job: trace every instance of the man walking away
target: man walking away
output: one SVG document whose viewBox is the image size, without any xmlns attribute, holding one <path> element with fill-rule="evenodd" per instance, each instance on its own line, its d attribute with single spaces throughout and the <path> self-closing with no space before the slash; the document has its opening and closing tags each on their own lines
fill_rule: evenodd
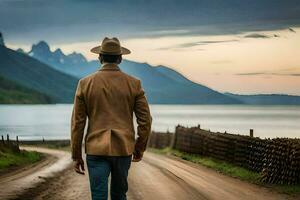
<svg viewBox="0 0 300 200">
<path fill-rule="evenodd" d="M 122 60 L 122 55 L 129 54 L 129 50 L 121 46 L 118 38 L 105 38 L 102 42 L 101 46 L 94 47 L 91 52 L 98 54 L 102 67 L 96 72 L 80 80 L 78 84 L 75 96 L 71 122 L 71 135 L 72 157 L 74 161 L 74 168 L 77 173 L 84 174 L 84 162 L 82 158 L 82 142 L 87 118 L 88 120 L 87 133 L 84 139 L 85 145 L 86 160 L 88 168 L 91 192 L 93 200 L 107 200 L 108 196 L 108 178 L 111 174 L 111 182 L 110 186 L 111 200 L 126 200 L 126 193 L 128 189 L 127 176 L 132 161 L 137 162 L 141 160 L 146 147 L 151 128 L 151 118 L 149 108 L 140 80 L 128 75 L 120 70 L 118 66 Z M 138 126 L 137 129 L 137 140 L 135 136 L 133 121 L 133 113 L 135 113 Z"/>
</svg>

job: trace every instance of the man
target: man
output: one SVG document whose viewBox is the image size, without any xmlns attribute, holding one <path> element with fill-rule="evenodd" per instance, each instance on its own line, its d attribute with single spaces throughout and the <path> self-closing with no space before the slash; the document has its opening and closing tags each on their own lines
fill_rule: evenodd
<svg viewBox="0 0 300 200">
<path fill-rule="evenodd" d="M 121 71 L 118 65 L 122 60 L 122 55 L 129 54 L 129 50 L 121 46 L 118 38 L 105 38 L 102 42 L 101 46 L 94 47 L 91 52 L 98 54 L 102 67 L 96 72 L 80 80 L 78 84 L 75 97 L 71 123 L 71 135 L 72 157 L 74 161 L 74 168 L 77 173 L 84 174 L 84 162 L 82 158 L 82 141 L 87 117 L 88 119 L 87 133 L 85 137 L 85 150 L 89 176 L 91 192 L 93 200 L 106 200 L 108 196 L 108 178 L 111 174 L 111 183 L 110 188 L 111 200 L 126 200 L 126 193 L 128 189 L 127 178 L 132 159 L 133 163 L 141 160 L 143 156 L 151 128 L 151 118 L 149 108 L 140 80 L 130 76 Z M 137 131 L 138 138 L 135 140 L 133 120 L 133 114 L 134 112 L 138 123 Z"/>
</svg>

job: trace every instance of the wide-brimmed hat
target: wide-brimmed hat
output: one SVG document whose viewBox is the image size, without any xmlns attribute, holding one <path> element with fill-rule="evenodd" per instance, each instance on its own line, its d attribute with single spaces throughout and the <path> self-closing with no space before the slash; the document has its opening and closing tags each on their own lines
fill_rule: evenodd
<svg viewBox="0 0 300 200">
<path fill-rule="evenodd" d="M 119 40 L 115 37 L 111 38 L 105 37 L 103 40 L 101 45 L 95 47 L 90 50 L 93 53 L 98 54 L 115 55 L 123 55 L 130 54 L 131 52 L 130 50 L 126 48 L 121 46 Z"/>
</svg>

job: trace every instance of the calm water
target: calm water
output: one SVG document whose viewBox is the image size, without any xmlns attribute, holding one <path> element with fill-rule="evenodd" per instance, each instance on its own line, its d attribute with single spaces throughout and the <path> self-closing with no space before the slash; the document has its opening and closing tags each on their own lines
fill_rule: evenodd
<svg viewBox="0 0 300 200">
<path fill-rule="evenodd" d="M 175 126 L 179 124 L 187 126 L 195 126 L 200 123 L 202 128 L 214 131 L 227 132 L 238 134 L 248 134 L 250 128 L 254 129 L 254 135 L 264 138 L 267 137 L 295 137 L 300 138 L 300 106 L 254 106 L 232 105 L 152 105 L 151 110 L 153 118 L 153 130 L 158 131 L 174 131 Z M 0 105 L 0 135 L 10 134 L 14 139 L 17 134 L 22 139 L 54 139 L 65 139 L 69 138 L 70 132 L 70 120 L 72 105 L 70 104 L 62 105 Z"/>
</svg>

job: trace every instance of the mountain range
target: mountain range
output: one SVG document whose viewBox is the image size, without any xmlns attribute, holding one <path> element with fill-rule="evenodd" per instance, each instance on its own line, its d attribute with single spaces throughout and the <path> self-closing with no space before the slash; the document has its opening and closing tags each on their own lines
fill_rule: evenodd
<svg viewBox="0 0 300 200">
<path fill-rule="evenodd" d="M 120 65 L 121 70 L 142 80 L 142 83 L 147 95 L 149 102 L 157 104 L 169 104 L 167 103 L 176 104 L 239 104 L 243 102 L 213 90 L 205 86 L 192 82 L 179 73 L 169 68 L 162 66 L 154 67 L 146 63 L 140 63 L 127 60 L 124 60 Z M 28 53 L 31 57 L 35 58 L 64 73 L 72 75 L 76 77 L 81 78 L 96 71 L 100 66 L 99 61 L 93 60 L 94 61 L 89 61 L 81 54 L 74 52 L 72 54 L 66 55 L 59 49 L 57 49 L 52 52 L 49 46 L 46 42 L 42 41 L 33 45 Z"/>
<path fill-rule="evenodd" d="M 74 95 L 76 85 L 78 80 L 83 77 L 98 70 L 100 65 L 98 60 L 88 61 L 82 54 L 74 52 L 67 55 L 63 53 L 61 49 L 57 49 L 51 52 L 49 45 L 44 41 L 42 41 L 33 45 L 29 53 L 21 49 L 14 51 L 3 46 L 0 46 L 0 75 L 24 85 L 25 86 L 50 96 L 56 103 L 71 103 Z M 191 81 L 181 74 L 170 68 L 163 66 L 152 66 L 146 63 L 135 62 L 124 59 L 120 66 L 121 70 L 141 80 L 149 102 L 153 104 L 300 104 L 300 96 L 278 95 L 237 95 L 229 93 L 224 94 L 197 83 Z"/>
<path fill-rule="evenodd" d="M 46 95 L 51 98 L 53 103 L 69 103 L 73 101 L 74 93 L 78 80 L 78 78 L 72 76 L 57 70 L 42 62 L 23 53 L 18 52 L 8 48 L 4 45 L 0 45 L 0 75 L 6 80 L 11 81 L 19 85 Z"/>
</svg>

